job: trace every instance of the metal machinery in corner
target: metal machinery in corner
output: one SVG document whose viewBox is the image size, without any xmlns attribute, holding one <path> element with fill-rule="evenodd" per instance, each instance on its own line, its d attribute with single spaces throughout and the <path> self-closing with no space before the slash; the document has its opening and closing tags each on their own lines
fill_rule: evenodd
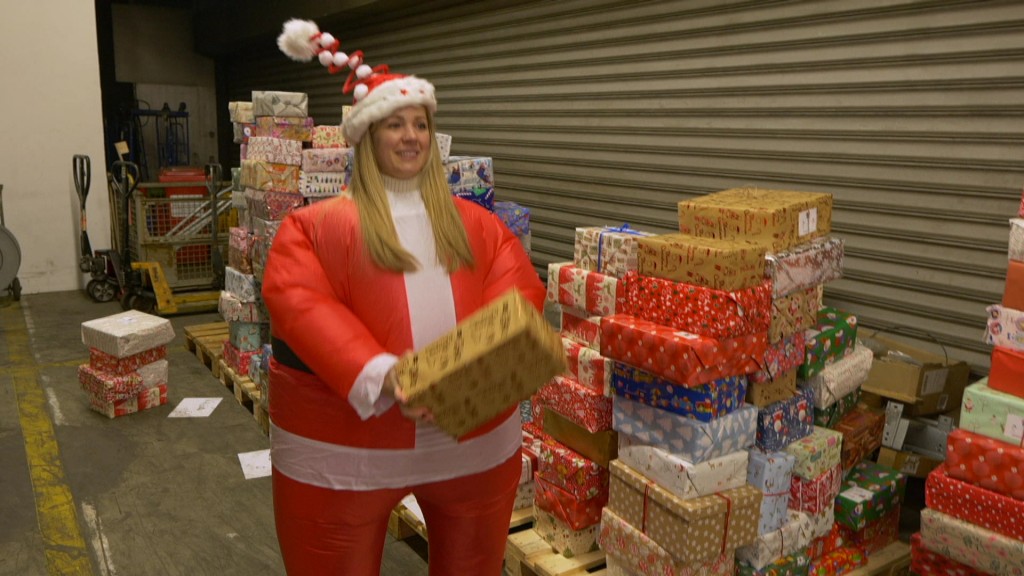
<svg viewBox="0 0 1024 576">
<path fill-rule="evenodd" d="M 20 247 L 15 237 L 5 226 L 3 207 L 3 184 L 0 184 L 0 291 L 6 290 L 14 301 L 20 300 L 21 290 L 21 284 L 17 277 L 17 273 L 20 267 L 21 257 Z"/>
</svg>

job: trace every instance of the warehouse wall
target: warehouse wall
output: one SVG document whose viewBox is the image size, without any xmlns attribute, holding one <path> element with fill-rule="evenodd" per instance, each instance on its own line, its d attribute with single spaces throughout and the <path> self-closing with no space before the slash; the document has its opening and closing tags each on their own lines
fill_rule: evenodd
<svg viewBox="0 0 1024 576">
<path fill-rule="evenodd" d="M 6 2 L 0 20 L 0 76 L 5 82 L 0 94 L 0 109 L 4 110 L 3 132 L 0 136 L 0 184 L 4 184 L 3 199 L 6 227 L 12 231 L 21 246 L 22 261 L 18 275 L 26 294 L 82 288 L 88 277 L 79 273 L 79 206 L 71 171 L 72 154 L 86 154 L 92 158 L 94 172 L 87 205 L 89 235 L 93 248 L 108 248 L 110 223 L 103 164 L 104 152 L 97 41 L 93 2 L 78 0 L 54 0 L 45 2 Z"/>
</svg>

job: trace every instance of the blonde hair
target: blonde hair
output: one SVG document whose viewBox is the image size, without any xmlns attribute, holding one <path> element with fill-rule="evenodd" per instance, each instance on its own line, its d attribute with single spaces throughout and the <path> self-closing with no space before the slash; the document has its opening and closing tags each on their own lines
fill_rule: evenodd
<svg viewBox="0 0 1024 576">
<path fill-rule="evenodd" d="M 417 271 L 419 265 L 414 256 L 402 247 L 395 229 L 381 172 L 374 153 L 372 134 L 376 131 L 377 123 L 373 123 L 367 135 L 356 146 L 355 159 L 350 190 L 358 212 L 363 242 L 373 262 L 383 268 L 397 272 Z M 473 268 L 474 260 L 466 231 L 450 191 L 436 140 L 433 118 L 428 114 L 430 154 L 420 174 L 420 191 L 433 232 L 438 261 L 450 274 L 463 266 Z"/>
</svg>

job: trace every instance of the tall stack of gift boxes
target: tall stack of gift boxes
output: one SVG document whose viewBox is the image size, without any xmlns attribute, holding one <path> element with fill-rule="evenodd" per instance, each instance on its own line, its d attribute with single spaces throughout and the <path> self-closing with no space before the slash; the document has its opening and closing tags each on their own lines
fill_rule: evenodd
<svg viewBox="0 0 1024 576">
<path fill-rule="evenodd" d="M 926 509 L 922 511 L 920 532 L 912 537 L 912 569 L 921 576 L 944 575 L 1001 575 L 1024 574 L 1024 207 L 1023 203 L 1019 217 L 1010 220 L 1009 263 L 1004 295 L 1001 303 L 990 306 L 985 340 L 993 346 L 989 377 L 968 386 L 964 392 L 959 418 L 959 428 L 949 432 L 946 445 L 946 461 L 929 474 L 925 485 Z"/>
<path fill-rule="evenodd" d="M 577 555 L 601 546 L 612 574 L 842 574 L 866 562 L 867 555 L 895 540 L 903 478 L 898 472 L 864 461 L 880 445 L 883 415 L 857 404 L 859 389 L 870 371 L 872 351 L 856 346 L 856 318 L 821 304 L 822 286 L 842 274 L 843 242 L 829 235 L 832 203 L 830 195 L 753 189 L 734 189 L 679 203 L 679 234 L 654 235 L 625 226 L 577 229 L 573 262 L 549 265 L 548 300 L 560 306 L 562 336 L 571 372 L 540 390 L 531 400 L 532 422 L 523 425 L 540 456 L 536 474 L 536 530 L 562 555 Z"/>
</svg>

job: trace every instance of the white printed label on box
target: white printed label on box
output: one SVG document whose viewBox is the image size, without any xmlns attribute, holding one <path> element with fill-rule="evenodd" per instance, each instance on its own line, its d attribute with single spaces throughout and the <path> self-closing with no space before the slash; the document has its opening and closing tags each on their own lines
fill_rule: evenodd
<svg viewBox="0 0 1024 576">
<path fill-rule="evenodd" d="M 916 455 L 909 455 L 905 461 L 901 469 L 901 473 L 912 475 L 916 473 L 918 469 L 920 461 L 919 457 Z"/>
<path fill-rule="evenodd" d="M 870 501 L 873 497 L 874 493 L 861 487 L 852 487 L 842 492 L 840 495 L 847 499 L 858 503 L 862 503 L 866 501 Z"/>
<path fill-rule="evenodd" d="M 799 235 L 802 236 L 815 232 L 817 229 L 817 208 L 812 208 L 800 212 L 799 219 Z"/>
<path fill-rule="evenodd" d="M 937 410 L 945 410 L 947 406 L 949 398 L 949 394 L 943 394 L 939 396 L 939 400 L 937 403 Z"/>
<path fill-rule="evenodd" d="M 1024 440 L 1024 416 L 1013 414 L 1008 414 L 1006 418 L 1006 423 L 1003 432 L 1004 436 L 1018 440 Z"/>
<path fill-rule="evenodd" d="M 949 372 L 948 368 L 943 368 L 930 371 L 923 376 L 922 395 L 928 395 L 941 392 L 944 388 Z"/>
</svg>

